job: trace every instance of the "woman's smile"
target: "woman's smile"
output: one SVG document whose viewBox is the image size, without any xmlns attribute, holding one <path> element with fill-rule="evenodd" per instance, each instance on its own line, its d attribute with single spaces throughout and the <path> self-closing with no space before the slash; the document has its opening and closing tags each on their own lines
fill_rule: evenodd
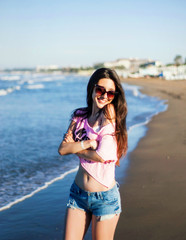
<svg viewBox="0 0 186 240">
<path fill-rule="evenodd" d="M 107 103 L 107 99 L 102 98 L 104 97 L 101 97 L 97 98 L 97 99 L 100 104 L 104 104 Z"/>
<path fill-rule="evenodd" d="M 93 101 L 93 113 L 97 108 L 100 109 L 101 109 L 106 105 L 112 102 L 113 99 L 108 99 L 108 94 L 107 96 L 108 92 L 107 94 L 108 91 L 113 91 L 114 93 L 115 89 L 115 85 L 113 80 L 105 78 L 103 78 L 99 80 L 97 86 L 101 87 L 101 88 L 105 89 L 106 92 L 104 93 L 103 91 L 103 95 L 96 94 L 95 88 L 92 95 Z"/>
</svg>

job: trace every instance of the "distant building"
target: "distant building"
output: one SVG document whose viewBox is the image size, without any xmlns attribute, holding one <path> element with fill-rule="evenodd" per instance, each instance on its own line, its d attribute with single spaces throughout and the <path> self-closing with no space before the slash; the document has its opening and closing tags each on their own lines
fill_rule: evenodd
<svg viewBox="0 0 186 240">
<path fill-rule="evenodd" d="M 109 68 L 114 67 L 118 67 L 122 66 L 126 69 L 129 69 L 131 65 L 131 63 L 129 59 L 119 59 L 115 61 L 105 62 L 104 61 L 104 66 Z"/>
<path fill-rule="evenodd" d="M 155 77 L 160 76 L 158 75 L 162 72 L 154 65 L 149 65 L 145 68 L 139 68 L 139 75 L 142 77 L 148 76 Z"/>
<path fill-rule="evenodd" d="M 171 66 L 166 66 L 160 67 L 160 68 L 163 73 L 163 77 L 167 80 L 186 80 L 186 65 L 174 66 L 176 65 L 169 65 Z"/>
<path fill-rule="evenodd" d="M 37 72 L 42 71 L 55 70 L 59 70 L 60 67 L 58 65 L 54 65 L 44 66 L 40 65 L 42 66 L 37 66 L 36 69 Z"/>
<path fill-rule="evenodd" d="M 112 68 L 123 67 L 125 69 L 131 71 L 129 72 L 134 72 L 138 71 L 140 66 L 142 65 L 147 66 L 150 64 L 157 66 L 162 64 L 158 61 L 154 61 L 150 59 L 146 59 L 130 58 L 125 58 L 123 59 L 119 59 L 115 61 L 105 62 L 104 61 L 104 66 L 107 67 Z"/>
</svg>

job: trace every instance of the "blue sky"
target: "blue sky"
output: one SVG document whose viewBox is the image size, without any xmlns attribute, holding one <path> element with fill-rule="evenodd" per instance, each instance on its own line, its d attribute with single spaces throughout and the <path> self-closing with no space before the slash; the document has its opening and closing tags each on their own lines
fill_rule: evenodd
<svg viewBox="0 0 186 240">
<path fill-rule="evenodd" d="M 84 0 L 70 0 L 66 1 L 62 0 L 2 0 L 0 3 L 0 68 L 23 67 L 34 67 L 38 65 L 49 65 L 54 64 L 62 66 L 77 65 L 82 65 L 87 66 L 98 62 L 115 60 L 119 58 L 137 57 L 138 58 L 150 58 L 162 61 L 164 63 L 173 62 L 175 55 L 179 54 L 186 58 L 186 0 L 159 0 L 155 1 L 137 0 L 96 0 L 92 1 Z"/>
</svg>

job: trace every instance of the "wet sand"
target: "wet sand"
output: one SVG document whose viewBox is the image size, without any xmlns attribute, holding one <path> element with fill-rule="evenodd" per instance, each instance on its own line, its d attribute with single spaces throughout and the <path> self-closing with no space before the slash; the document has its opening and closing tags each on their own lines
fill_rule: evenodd
<svg viewBox="0 0 186 240">
<path fill-rule="evenodd" d="M 115 239 L 134 240 L 186 240 L 186 81 L 168 81 L 160 79 L 124 79 L 123 81 L 129 84 L 139 85 L 143 87 L 142 92 L 146 94 L 168 100 L 168 110 L 154 117 L 148 125 L 148 130 L 146 136 L 139 142 L 137 147 L 130 155 L 130 163 L 124 183 L 120 188 L 122 200 L 123 211 L 118 224 Z"/>
</svg>

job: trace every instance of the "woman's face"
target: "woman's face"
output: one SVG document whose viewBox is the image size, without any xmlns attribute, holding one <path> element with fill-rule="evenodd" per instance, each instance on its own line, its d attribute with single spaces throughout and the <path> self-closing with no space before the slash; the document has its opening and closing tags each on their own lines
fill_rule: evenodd
<svg viewBox="0 0 186 240">
<path fill-rule="evenodd" d="M 112 102 L 113 98 L 114 98 L 112 93 L 116 90 L 114 81 L 108 78 L 103 78 L 99 80 L 96 87 L 94 87 L 93 94 L 92 93 L 93 103 L 94 107 L 101 109 L 106 105 Z"/>
</svg>

